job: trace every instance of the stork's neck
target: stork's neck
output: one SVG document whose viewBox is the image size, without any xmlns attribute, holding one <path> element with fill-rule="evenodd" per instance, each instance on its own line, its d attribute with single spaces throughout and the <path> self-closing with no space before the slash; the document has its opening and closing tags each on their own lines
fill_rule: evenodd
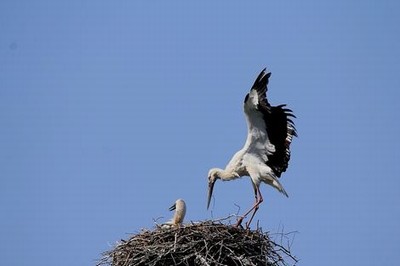
<svg viewBox="0 0 400 266">
<path fill-rule="evenodd" d="M 186 211 L 186 207 L 184 206 L 180 206 L 179 208 L 177 207 L 176 211 L 173 218 L 173 223 L 176 224 L 181 224 L 183 222 Z"/>
<path fill-rule="evenodd" d="M 238 173 L 236 171 L 229 169 L 216 169 L 219 177 L 221 180 L 226 181 L 232 180 L 240 177 Z"/>
</svg>

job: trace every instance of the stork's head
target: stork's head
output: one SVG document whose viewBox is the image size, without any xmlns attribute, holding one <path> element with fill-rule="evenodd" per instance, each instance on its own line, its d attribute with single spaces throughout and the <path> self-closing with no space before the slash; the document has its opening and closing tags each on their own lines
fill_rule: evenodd
<svg viewBox="0 0 400 266">
<path fill-rule="evenodd" d="M 175 210 L 176 210 L 175 214 L 172 220 L 172 223 L 177 225 L 182 223 L 186 213 L 186 205 L 184 200 L 182 199 L 178 199 L 169 209 L 170 211 Z"/>
<path fill-rule="evenodd" d="M 208 193 L 207 208 L 208 210 L 210 203 L 213 191 L 213 188 L 215 183 L 217 179 L 220 179 L 220 173 L 221 169 L 215 168 L 211 168 L 208 174 Z"/>
<path fill-rule="evenodd" d="M 171 211 L 176 209 L 179 210 L 186 210 L 186 205 L 183 199 L 179 199 L 168 209 Z"/>
</svg>

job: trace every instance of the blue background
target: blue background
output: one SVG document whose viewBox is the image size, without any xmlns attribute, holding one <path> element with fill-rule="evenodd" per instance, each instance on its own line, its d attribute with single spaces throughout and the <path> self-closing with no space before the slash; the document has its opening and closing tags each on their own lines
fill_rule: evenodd
<svg viewBox="0 0 400 266">
<path fill-rule="evenodd" d="M 220 218 L 246 210 L 253 202 L 253 191 L 248 178 L 216 184 L 210 212 L 206 210 L 207 171 L 212 167 L 224 167 L 236 150 L 243 146 L 247 131 L 242 109 L 243 99 L 261 69 L 267 67 L 272 73 L 268 96 L 272 104 L 286 103 L 294 110 L 299 137 L 293 141 L 291 165 L 281 180 L 290 197 L 286 198 L 265 184 L 261 189 L 265 200 L 256 217 L 264 231 L 293 233 L 288 236 L 292 251 L 300 260 L 299 265 L 397 265 L 399 260 L 400 209 L 398 92 L 400 85 L 400 1 L 259 1 L 194 3 L 186 1 L 0 1 L 0 257 L 3 265 L 92 265 L 119 240 L 170 218 L 168 207 L 178 198 L 183 197 L 188 205 L 187 221 Z"/>
</svg>

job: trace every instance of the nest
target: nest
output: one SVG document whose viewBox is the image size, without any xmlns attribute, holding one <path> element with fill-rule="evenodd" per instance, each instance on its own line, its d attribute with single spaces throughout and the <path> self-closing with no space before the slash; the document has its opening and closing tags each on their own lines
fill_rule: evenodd
<svg viewBox="0 0 400 266">
<path fill-rule="evenodd" d="M 297 261 L 295 257 L 291 255 L 289 249 L 272 241 L 269 236 L 260 229 L 254 230 L 247 230 L 227 225 L 214 221 L 207 221 L 203 222 L 187 224 L 177 228 L 172 228 L 166 229 L 158 227 L 151 231 L 145 230 L 133 236 L 128 240 L 122 240 L 117 244 L 113 250 L 105 252 L 98 265 L 124 266 L 141 265 L 151 266 L 166 265 L 269 265 L 294 265 Z"/>
</svg>

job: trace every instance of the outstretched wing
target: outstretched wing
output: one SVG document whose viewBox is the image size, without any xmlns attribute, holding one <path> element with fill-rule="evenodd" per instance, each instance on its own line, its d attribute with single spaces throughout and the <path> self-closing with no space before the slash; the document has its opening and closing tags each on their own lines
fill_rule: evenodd
<svg viewBox="0 0 400 266">
<path fill-rule="evenodd" d="M 293 136 L 297 136 L 297 134 L 294 123 L 291 118 L 295 117 L 293 113 L 290 109 L 285 108 L 286 105 L 271 106 L 268 101 L 266 95 L 268 82 L 271 75 L 264 68 L 255 81 L 250 91 L 245 98 L 244 106 L 248 127 L 248 135 L 245 147 L 249 152 L 257 153 L 268 166 L 272 169 L 276 176 L 280 177 L 282 172 L 286 171 L 290 157 L 290 146 Z"/>
<path fill-rule="evenodd" d="M 267 127 L 267 131 L 271 142 L 275 147 L 275 152 L 271 155 L 268 156 L 268 160 L 266 163 L 274 172 L 276 176 L 280 177 L 282 172 L 286 172 L 290 158 L 290 145 L 294 136 L 297 136 L 297 134 L 294 123 L 291 118 L 296 118 L 291 109 L 285 108 L 286 105 L 272 106 L 269 113 L 265 119 Z"/>
</svg>

